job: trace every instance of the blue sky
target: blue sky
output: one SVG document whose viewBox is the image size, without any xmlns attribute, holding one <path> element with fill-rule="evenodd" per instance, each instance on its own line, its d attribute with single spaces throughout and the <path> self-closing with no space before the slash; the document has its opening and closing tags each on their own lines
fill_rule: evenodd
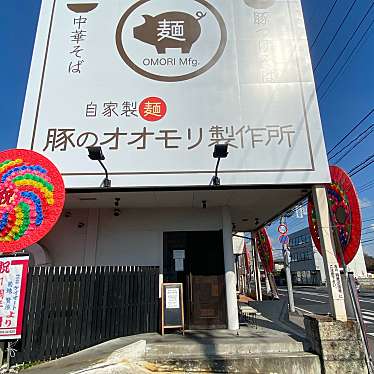
<svg viewBox="0 0 374 374">
<path fill-rule="evenodd" d="M 15 147 L 22 111 L 40 5 L 40 0 L 20 0 L 4 2 L 0 14 L 1 56 L 0 60 L 1 74 L 1 92 L 0 109 L 2 114 L 0 150 Z M 331 81 L 374 18 L 374 9 L 372 9 L 340 60 L 318 92 L 321 115 L 327 148 L 328 150 L 367 113 L 374 108 L 374 31 L 374 24 L 347 66 L 324 97 L 324 93 Z M 373 0 L 357 0 L 351 12 L 331 47 L 321 61 L 315 73 L 317 87 L 324 80 L 325 76 L 371 4 Z M 313 64 L 316 66 L 354 0 L 339 0 L 311 52 Z M 330 0 L 302 0 L 309 42 L 312 44 L 320 28 L 334 1 Z M 363 143 L 338 164 L 348 170 L 373 153 L 373 145 L 374 135 L 370 135 Z M 374 187 L 360 193 L 363 219 L 374 218 Z M 354 176 L 353 180 L 358 190 L 366 183 L 374 179 L 374 163 L 368 168 Z M 374 220 L 363 223 L 365 228 L 363 240 L 374 238 Z M 291 232 L 303 227 L 303 220 L 292 218 L 287 221 Z M 355 135 L 374 122 L 374 112 L 360 127 Z M 364 246 L 365 250 L 374 256 L 374 241 Z M 270 232 L 275 237 L 274 229 Z M 373 224 L 372 230 L 368 227 Z"/>
</svg>

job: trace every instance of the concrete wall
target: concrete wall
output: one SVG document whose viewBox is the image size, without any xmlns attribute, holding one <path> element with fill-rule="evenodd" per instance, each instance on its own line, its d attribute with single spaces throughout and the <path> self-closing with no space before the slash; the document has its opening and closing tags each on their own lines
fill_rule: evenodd
<svg viewBox="0 0 374 374">
<path fill-rule="evenodd" d="M 222 229 L 222 209 L 184 209 L 122 209 L 120 217 L 114 216 L 113 209 L 74 209 L 64 213 L 55 228 L 40 242 L 49 254 L 52 265 L 147 265 L 160 266 L 162 273 L 163 255 L 163 231 L 205 231 Z"/>
</svg>

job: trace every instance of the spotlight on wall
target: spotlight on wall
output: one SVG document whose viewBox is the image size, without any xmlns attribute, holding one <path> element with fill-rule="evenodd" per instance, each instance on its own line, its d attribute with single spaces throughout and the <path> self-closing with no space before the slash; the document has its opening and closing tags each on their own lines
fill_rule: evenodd
<svg viewBox="0 0 374 374">
<path fill-rule="evenodd" d="M 98 161 L 104 170 L 105 174 L 105 177 L 101 185 L 101 187 L 103 187 L 107 188 L 111 187 L 111 181 L 108 177 L 108 172 L 105 166 L 102 161 L 105 160 L 105 157 L 100 146 L 90 146 L 92 147 L 87 147 L 88 152 L 88 156 L 91 160 Z"/>
<path fill-rule="evenodd" d="M 218 176 L 218 169 L 221 158 L 226 158 L 228 155 L 228 144 L 216 144 L 214 148 L 213 157 L 213 158 L 217 158 L 216 168 L 215 169 L 215 173 L 211 180 L 210 185 L 217 186 L 221 185 L 220 184 L 220 179 Z"/>
<path fill-rule="evenodd" d="M 85 223 L 81 222 L 79 222 L 77 226 L 79 228 L 83 228 L 85 225 Z"/>
<path fill-rule="evenodd" d="M 67 211 L 64 213 L 64 217 L 69 218 L 72 216 L 72 212 L 71 211 Z"/>
<path fill-rule="evenodd" d="M 119 215 L 120 217 L 121 211 L 119 207 L 119 204 L 120 198 L 115 198 L 114 209 L 114 213 L 113 211 L 114 216 L 118 217 Z"/>
</svg>

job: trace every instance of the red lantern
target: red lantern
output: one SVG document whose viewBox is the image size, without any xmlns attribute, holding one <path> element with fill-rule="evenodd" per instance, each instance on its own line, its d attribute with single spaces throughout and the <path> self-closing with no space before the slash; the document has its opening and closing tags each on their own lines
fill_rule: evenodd
<svg viewBox="0 0 374 374">
<path fill-rule="evenodd" d="M 361 228 L 362 224 L 358 197 L 354 186 L 349 176 L 344 170 L 337 166 L 330 166 L 330 171 L 332 182 L 326 186 L 327 195 L 330 207 L 332 224 L 337 231 L 345 263 L 348 264 L 353 260 L 358 250 L 361 239 Z M 308 203 L 308 218 L 310 230 L 315 246 L 321 254 L 321 247 L 316 216 L 313 200 L 310 196 Z M 337 259 L 340 266 L 342 266 L 339 254 L 337 254 Z"/>
</svg>

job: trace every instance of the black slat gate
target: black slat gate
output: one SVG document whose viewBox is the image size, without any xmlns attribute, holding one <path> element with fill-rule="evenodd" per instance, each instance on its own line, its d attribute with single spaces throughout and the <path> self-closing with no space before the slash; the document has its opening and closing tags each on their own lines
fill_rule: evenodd
<svg viewBox="0 0 374 374">
<path fill-rule="evenodd" d="M 16 355 L 12 359 L 12 364 L 42 360 L 55 359 L 78 351 L 114 338 L 143 333 L 159 331 L 159 268 L 147 266 L 105 266 L 99 267 L 81 266 L 79 267 L 33 267 L 29 268 L 22 337 L 15 346 L 17 350 Z"/>
</svg>

